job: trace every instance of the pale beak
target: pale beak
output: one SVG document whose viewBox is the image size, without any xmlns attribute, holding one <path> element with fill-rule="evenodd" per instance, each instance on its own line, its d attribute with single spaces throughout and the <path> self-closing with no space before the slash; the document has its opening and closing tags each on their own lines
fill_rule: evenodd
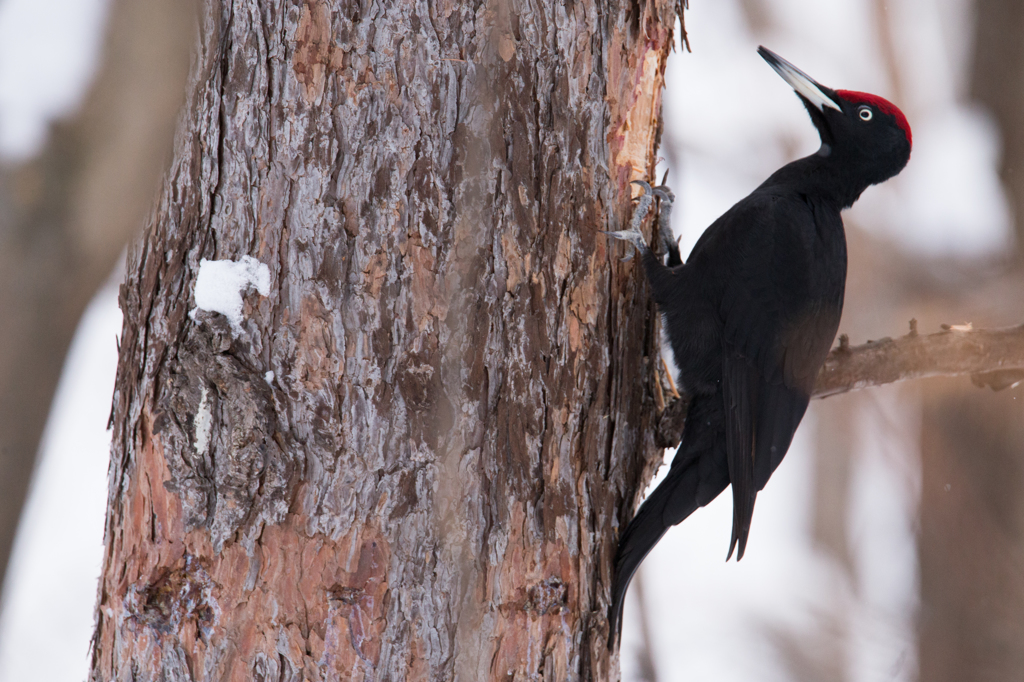
<svg viewBox="0 0 1024 682">
<path fill-rule="evenodd" d="M 802 71 L 789 62 L 767 48 L 760 46 L 757 51 L 787 83 L 800 95 L 823 112 L 826 106 L 842 111 L 838 103 L 831 97 L 824 92 L 823 87 Z"/>
</svg>

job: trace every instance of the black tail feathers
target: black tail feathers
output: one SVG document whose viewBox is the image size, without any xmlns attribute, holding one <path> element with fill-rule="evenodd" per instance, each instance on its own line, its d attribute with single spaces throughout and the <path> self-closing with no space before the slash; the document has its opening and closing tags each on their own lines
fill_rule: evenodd
<svg viewBox="0 0 1024 682">
<path fill-rule="evenodd" d="M 681 522 L 700 506 L 704 506 L 722 492 L 728 483 L 728 474 L 724 458 L 724 440 L 723 419 L 720 396 L 696 396 L 691 403 L 687 417 L 682 442 L 674 458 L 668 475 L 643 503 L 620 537 L 615 563 L 615 569 L 609 611 L 609 647 L 613 649 L 621 633 L 623 603 L 629 583 L 642 561 L 670 527 Z"/>
</svg>

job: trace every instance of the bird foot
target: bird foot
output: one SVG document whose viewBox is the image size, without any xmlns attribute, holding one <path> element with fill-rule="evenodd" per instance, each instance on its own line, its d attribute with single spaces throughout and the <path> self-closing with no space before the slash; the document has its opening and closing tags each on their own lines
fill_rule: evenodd
<svg viewBox="0 0 1024 682">
<path fill-rule="evenodd" d="M 637 198 L 637 205 L 633 212 L 629 229 L 617 231 L 602 231 L 602 233 L 617 239 L 629 242 L 638 250 L 642 251 L 648 248 L 644 236 L 639 229 L 653 205 L 654 197 L 651 186 L 645 181 L 639 180 L 630 182 L 639 186 L 643 192 Z M 635 252 L 631 251 L 628 255 L 622 258 L 621 262 L 627 262 L 635 256 Z"/>
<path fill-rule="evenodd" d="M 638 230 L 632 229 L 617 231 L 602 231 L 602 233 L 616 239 L 626 241 L 633 245 L 634 249 L 642 250 L 647 247 L 643 234 Z M 632 260 L 635 255 L 635 251 L 632 251 L 620 260 L 626 262 Z"/>
<path fill-rule="evenodd" d="M 658 232 L 660 236 L 661 250 L 662 254 L 668 256 L 667 265 L 671 267 L 682 264 L 678 243 L 678 239 L 673 239 L 674 235 L 671 225 L 671 219 L 675 196 L 667 185 L 661 185 L 653 188 L 652 194 L 659 199 L 658 218 Z"/>
<path fill-rule="evenodd" d="M 630 183 L 641 187 L 641 193 L 637 198 L 637 204 L 632 216 L 630 224 L 630 228 L 638 231 L 640 226 L 646 218 L 653 205 L 655 196 L 649 183 L 642 180 L 635 180 Z"/>
<path fill-rule="evenodd" d="M 675 195 L 667 185 L 660 185 L 652 189 L 652 193 L 662 201 L 662 205 L 666 203 L 671 204 L 675 201 Z"/>
</svg>

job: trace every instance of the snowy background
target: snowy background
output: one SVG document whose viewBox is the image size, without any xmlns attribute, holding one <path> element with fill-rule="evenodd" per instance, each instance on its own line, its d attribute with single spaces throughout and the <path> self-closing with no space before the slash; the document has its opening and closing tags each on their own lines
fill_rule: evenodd
<svg viewBox="0 0 1024 682">
<path fill-rule="evenodd" d="M 968 0 L 819 1 L 694 0 L 686 18 L 693 53 L 675 52 L 668 66 L 662 155 L 677 195 L 676 226 L 685 253 L 709 223 L 781 165 L 818 148 L 815 133 L 795 95 L 755 52 L 762 42 L 828 86 L 873 92 L 894 100 L 908 116 L 914 131 L 913 156 L 902 176 L 868 192 L 846 218 L 850 230 L 863 229 L 912 253 L 975 255 L 997 252 L 1010 244 L 1009 216 L 996 173 L 998 138 L 987 116 L 965 100 L 971 14 Z M 781 642 L 794 638 L 824 647 L 808 655 L 828 658 L 843 680 L 916 680 L 916 620 L 918 577 L 915 546 L 920 408 L 912 386 L 869 391 L 855 401 L 857 433 L 847 526 L 853 570 L 813 542 L 811 514 L 819 402 L 813 404 L 786 460 L 759 498 L 745 560 L 726 564 L 732 505 L 728 493 L 669 533 L 641 568 L 654 664 L 658 680 L 793 680 L 792 665 Z M 17 538 L 0 611 L 0 682 L 84 680 L 101 550 L 109 438 L 106 429 L 121 321 L 116 304 L 116 273 L 86 313 L 68 357 Z M 105 16 L 106 0 L 5 0 L 0 6 L 0 155 L 9 162 L 38 152 L 51 120 L 74 111 L 95 67 Z M 635 587 L 628 599 L 622 657 L 623 679 L 637 679 L 640 635 Z"/>
<path fill-rule="evenodd" d="M 692 53 L 674 53 L 666 73 L 661 174 L 667 167 L 677 196 L 674 226 L 685 254 L 711 222 L 783 164 L 817 150 L 819 138 L 795 94 L 755 52 L 762 43 L 829 87 L 876 93 L 897 103 L 910 120 L 914 141 L 911 161 L 900 176 L 868 191 L 845 216 L 848 231 L 866 230 L 876 239 L 912 254 L 979 257 L 1004 251 L 1011 243 L 1010 215 L 997 173 L 999 134 L 985 113 L 965 100 L 967 68 L 970 56 L 971 4 L 965 0 L 923 0 L 824 2 L 812 0 L 694 0 L 685 18 Z M 828 434 L 815 436 L 821 402 L 813 402 L 785 461 L 758 498 L 747 551 L 742 562 L 724 563 L 731 531 L 732 499 L 727 493 L 668 533 L 641 568 L 652 656 L 658 680 L 731 682 L 811 679 L 784 643 L 798 641 L 830 679 L 903 682 L 917 679 L 917 506 L 920 484 L 919 451 L 920 398 L 914 385 L 885 387 L 837 399 L 856 412 L 847 529 L 851 567 L 814 540 L 812 529 L 815 448 L 828 449 Z M 638 658 L 641 640 L 635 588 L 627 600 L 622 666 L 623 680 L 642 679 Z M 868 330 L 849 324 L 847 314 L 841 326 L 854 343 L 904 332 L 904 328 Z M 890 32 L 888 49 L 881 24 Z"/>
<path fill-rule="evenodd" d="M 16 539 L 0 604 L 0 682 L 82 682 L 86 677 L 98 578 L 100 569 L 110 440 L 106 428 L 113 388 L 121 320 L 115 297 L 120 276 L 112 273 L 111 281 L 99 292 L 85 314 L 68 355 L 41 446 L 41 450 Z M 56 118 L 72 114 L 84 95 L 99 59 L 108 0 L 1 0 L 0 5 L 0 156 L 6 164 L 35 155 L 45 142 L 48 126 Z"/>
</svg>

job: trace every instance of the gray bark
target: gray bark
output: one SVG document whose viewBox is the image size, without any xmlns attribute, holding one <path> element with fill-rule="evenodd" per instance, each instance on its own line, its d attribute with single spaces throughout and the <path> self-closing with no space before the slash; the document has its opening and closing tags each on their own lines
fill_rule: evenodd
<svg viewBox="0 0 1024 682">
<path fill-rule="evenodd" d="M 200 43 L 170 171 L 145 237 L 131 252 L 120 301 L 125 317 L 114 403 L 109 510 L 92 671 L 93 680 L 606 679 L 618 677 L 607 641 L 606 603 L 616 534 L 658 459 L 652 430 L 657 334 L 642 274 L 597 232 L 617 228 L 629 209 L 629 181 L 653 169 L 663 70 L 675 17 L 673 5 L 352 3 L 210 0 L 201 18 Z M 220 315 L 194 311 L 193 288 L 201 259 L 238 259 L 247 254 L 270 266 L 271 294 L 248 293 L 242 334 L 235 335 Z"/>
</svg>

